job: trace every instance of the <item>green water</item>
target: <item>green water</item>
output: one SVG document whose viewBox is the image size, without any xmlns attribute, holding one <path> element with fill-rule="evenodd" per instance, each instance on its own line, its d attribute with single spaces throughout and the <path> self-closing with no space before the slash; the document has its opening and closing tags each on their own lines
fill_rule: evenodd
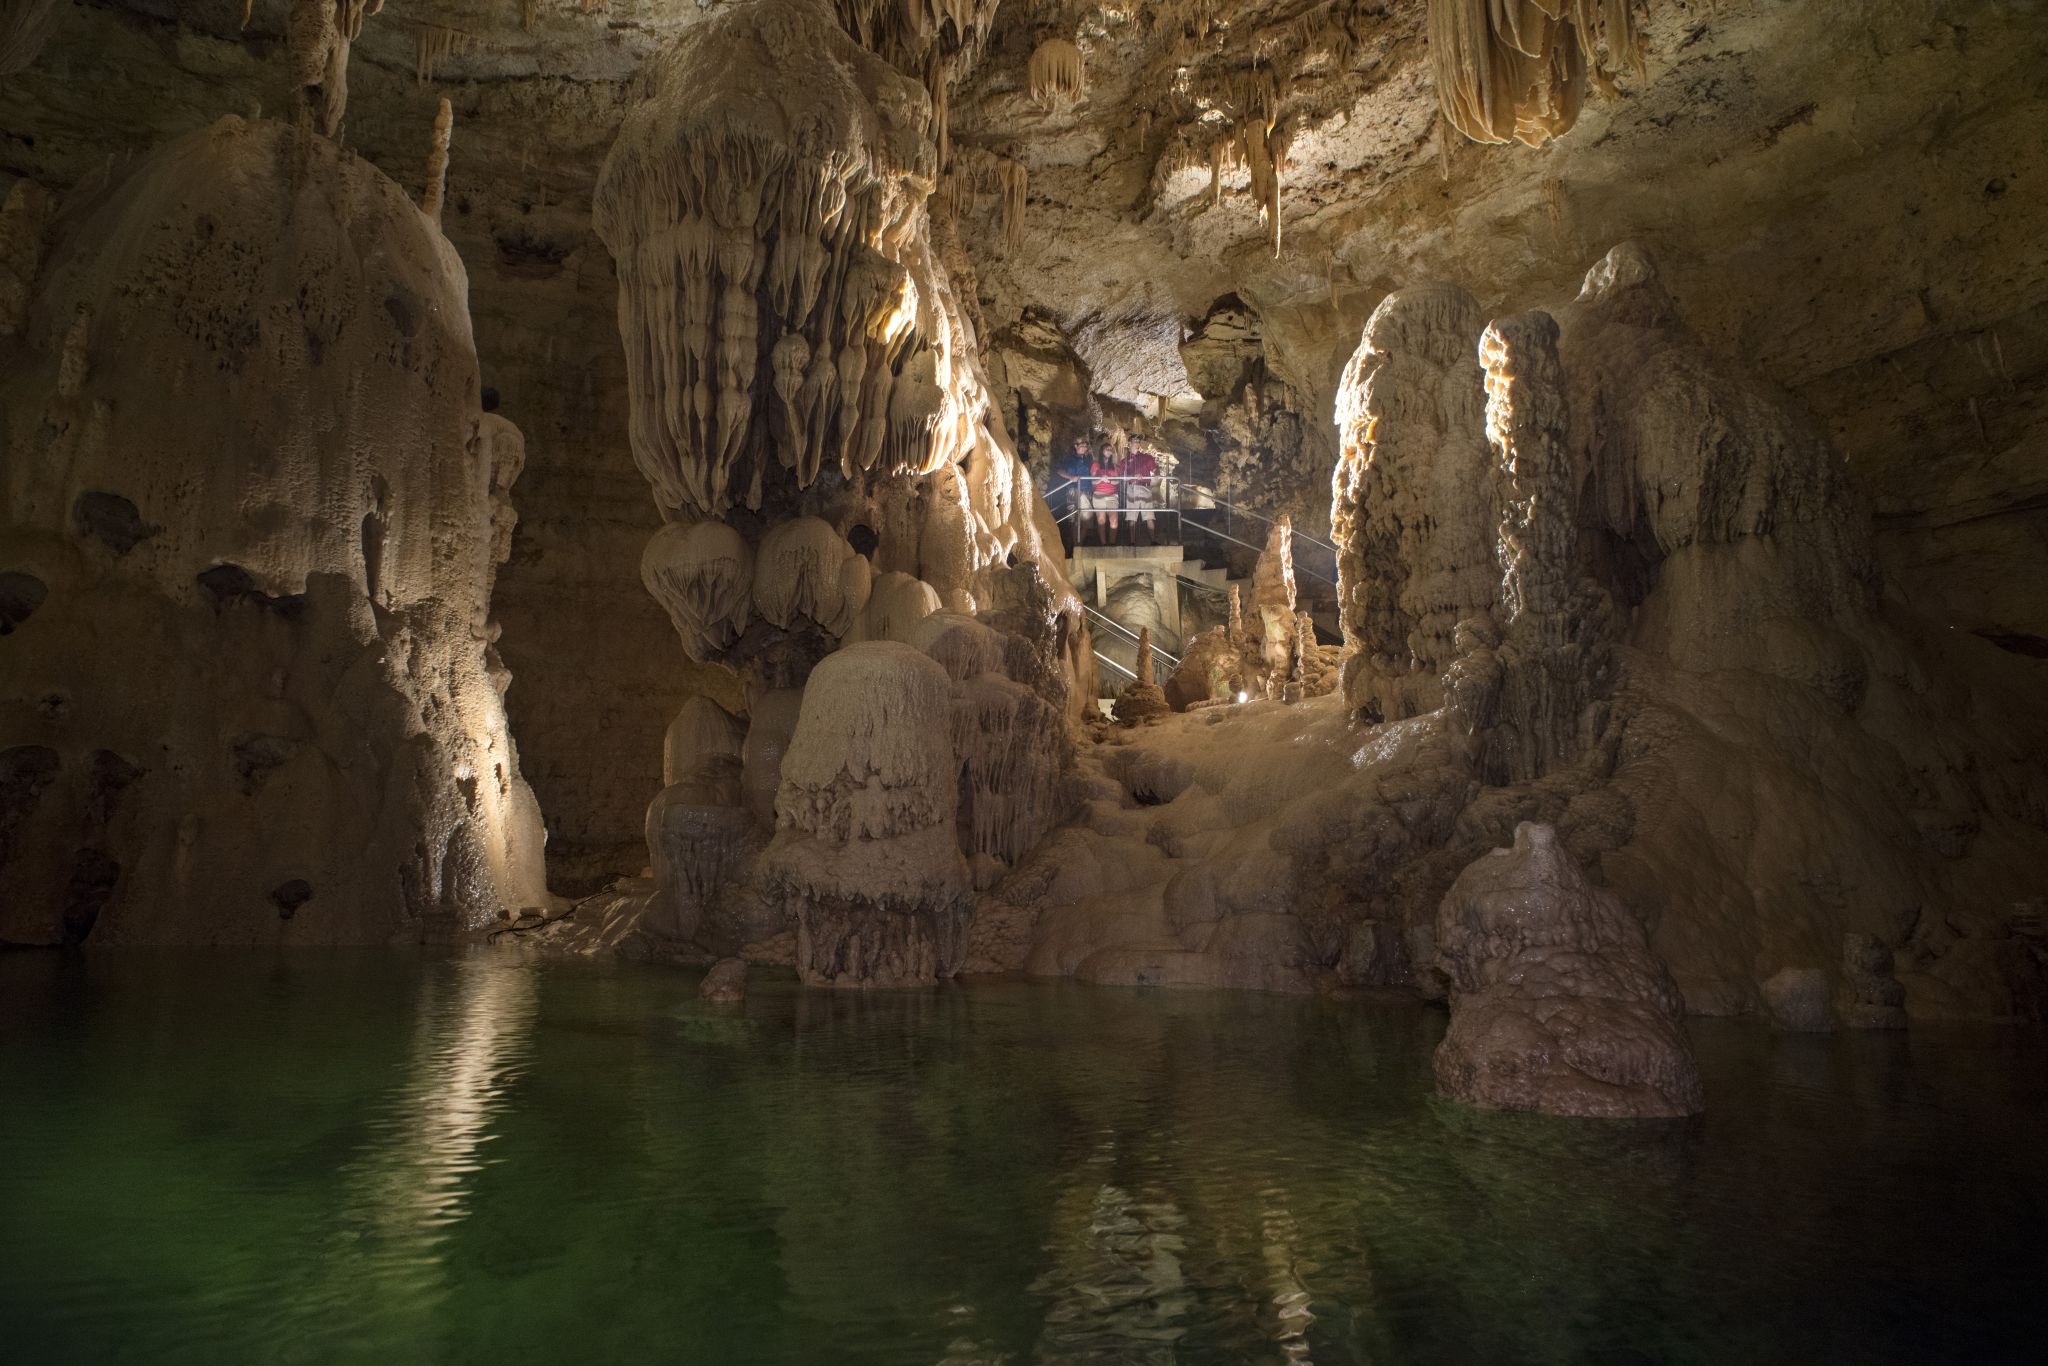
<svg viewBox="0 0 2048 1366">
<path fill-rule="evenodd" d="M 1437 1012 L 1251 995 L 1107 990 L 1036 982 L 864 996 L 760 983 L 738 1013 L 698 1003 L 694 976 L 651 967 L 532 961 L 499 954 L 212 954 L 0 957 L 0 1362 L 34 1362 L 1662 1362 L 2042 1361 L 2048 1347 L 2048 1033 L 1993 1029 L 1790 1040 L 1738 1021 L 1695 1025 L 1712 1113 L 1697 1123 L 1615 1126 L 1465 1112 L 1432 1097 L 1427 1060 L 1444 1023 Z"/>
</svg>

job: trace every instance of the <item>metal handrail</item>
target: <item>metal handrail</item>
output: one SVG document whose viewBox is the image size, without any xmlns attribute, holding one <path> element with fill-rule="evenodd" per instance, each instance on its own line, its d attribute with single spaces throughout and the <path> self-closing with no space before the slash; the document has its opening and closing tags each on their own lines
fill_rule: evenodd
<svg viewBox="0 0 2048 1366">
<path fill-rule="evenodd" d="M 1252 518 L 1269 526 L 1274 525 L 1274 519 L 1224 499 L 1217 491 L 1212 488 L 1185 481 L 1175 480 L 1180 489 L 1193 490 L 1208 499 L 1218 507 L 1227 509 L 1236 514 Z M 1304 541 L 1328 552 L 1334 557 L 1337 553 L 1334 545 L 1296 529 L 1292 529 L 1292 537 L 1298 541 Z"/>
<path fill-rule="evenodd" d="M 1122 665 L 1099 651 L 1091 651 L 1098 662 L 1107 665 L 1112 669 L 1135 682 L 1137 676 L 1134 671 Z"/>
<path fill-rule="evenodd" d="M 1210 536 L 1262 553 L 1264 548 L 1195 522 L 1182 524 L 1192 526 Z M 1336 581 L 1317 572 L 1306 568 L 1297 561 L 1294 566 L 1296 575 L 1304 575 L 1333 588 L 1337 586 Z M 1310 544 L 1320 545 L 1319 541 Z"/>
<path fill-rule="evenodd" d="M 1095 607 L 1083 604 L 1084 611 L 1091 621 L 1106 627 L 1134 645 L 1138 643 L 1139 637 L 1122 623 Z M 1180 659 L 1153 642 L 1149 647 L 1157 662 L 1162 661 L 1167 665 L 1169 672 L 1178 666 Z"/>
<path fill-rule="evenodd" d="M 1173 517 L 1178 537 L 1168 544 L 1184 544 L 1188 528 L 1259 553 L 1264 547 L 1230 535 L 1189 517 L 1182 498 L 1183 491 L 1194 490 L 1210 502 L 1211 506 L 1197 511 L 1223 510 L 1232 515 L 1242 515 L 1270 527 L 1276 520 L 1221 498 L 1214 489 L 1184 481 L 1169 475 L 1140 476 L 1088 475 L 1087 482 L 1162 484 L 1169 496 L 1153 507 L 1087 508 L 1087 515 L 1121 520 L 1141 516 Z M 1334 545 L 1295 529 L 1291 529 L 1292 540 L 1328 554 L 1331 562 L 1329 576 L 1296 564 L 1297 572 L 1336 588 L 1339 555 Z M 1048 503 L 1056 495 L 1075 487 L 1082 480 L 1067 476 L 1044 491 Z M 1055 525 L 1064 525 L 1081 515 L 1082 509 L 1075 507 L 1054 516 Z"/>
</svg>

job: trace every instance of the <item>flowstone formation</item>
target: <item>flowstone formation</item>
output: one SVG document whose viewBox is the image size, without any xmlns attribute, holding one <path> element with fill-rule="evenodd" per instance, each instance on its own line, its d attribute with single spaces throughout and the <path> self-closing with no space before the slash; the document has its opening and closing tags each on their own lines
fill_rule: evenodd
<svg viewBox="0 0 2048 1366">
<path fill-rule="evenodd" d="M 699 729 L 694 754 L 670 732 L 669 782 L 648 823 L 670 934 L 725 953 L 793 929 L 797 965 L 808 981 L 875 985 L 935 980 L 954 971 L 967 899 L 1031 847 L 1058 814 L 1069 747 L 1064 717 L 1094 690 L 1081 609 L 1046 547 L 1058 545 L 1051 517 L 991 408 L 971 323 L 938 256 L 929 204 L 944 155 L 942 96 L 983 27 L 977 10 L 902 24 L 810 0 L 750 0 L 693 28 L 650 65 L 644 100 L 630 111 L 598 181 L 595 223 L 619 263 L 619 316 L 632 390 L 632 449 L 667 523 L 648 544 L 641 571 L 694 661 L 734 670 L 749 701 L 735 783 L 724 784 L 732 736 Z M 890 791 L 887 820 L 862 806 L 870 772 Z"/>
<path fill-rule="evenodd" d="M 1682 1021 L 1682 1001 L 1664 966 L 1649 949 L 1640 923 L 1614 892 L 1591 885 L 1550 827 L 1524 822 L 1517 827 L 1512 847 L 1484 854 L 1458 875 L 1437 913 L 1435 941 L 1440 965 L 1451 984 L 1451 1024 L 1434 1058 L 1439 1087 L 1448 1097 L 1483 1107 L 1609 1118 L 1663 1118 L 1697 1113 L 1704 1107 L 1701 1083 Z"/>
<path fill-rule="evenodd" d="M 768 878 L 794 907 L 798 925 L 796 964 L 805 981 L 825 985 L 908 986 L 943 979 L 958 970 L 965 923 L 971 911 L 971 877 L 957 840 L 959 763 L 949 730 L 930 722 L 952 708 L 952 680 L 941 664 L 905 643 L 868 641 L 828 656 L 813 673 L 782 770 L 776 805 L 778 832 L 768 852 Z"/>
<path fill-rule="evenodd" d="M 1815 982 L 1843 1004 L 1922 1015 L 2039 1016 L 2048 972 L 2033 921 L 2031 880 L 2048 861 L 2048 725 L 2030 699 L 2026 666 L 1982 642 L 1931 629 L 1886 592 L 1869 555 L 1870 522 L 1839 462 L 1785 402 L 1717 361 L 1680 318 L 1646 252 L 1624 244 L 1592 268 L 1578 297 L 1560 309 L 1486 319 L 1467 294 L 1444 285 L 1397 291 L 1375 311 L 1343 392 L 1344 450 L 1334 482 L 1347 650 L 1344 697 L 1201 707 L 1083 754 L 1081 815 L 983 898 L 970 938 L 970 963 L 1102 981 L 1312 988 L 1399 985 L 1442 992 L 1435 910 L 1460 871 L 1528 820 L 1555 829 L 1554 848 L 1638 913 L 1690 1012 L 1724 1014 L 1774 1009 L 1810 1028 Z M 1850 933 L 1895 954 L 1896 981 L 1881 976 L 1877 952 L 1842 957 Z"/>
<path fill-rule="evenodd" d="M 462 262 L 396 183 L 311 131 L 229 117 L 75 188 L 11 273 L 28 284 L 23 319 L 5 340 L 0 565 L 17 604 L 0 670 L 0 932 L 6 942 L 344 943 L 448 935 L 490 924 L 498 912 L 544 904 L 541 820 L 507 729 L 488 598 L 514 522 L 508 490 L 525 457 L 516 427 L 482 412 Z"/>
</svg>

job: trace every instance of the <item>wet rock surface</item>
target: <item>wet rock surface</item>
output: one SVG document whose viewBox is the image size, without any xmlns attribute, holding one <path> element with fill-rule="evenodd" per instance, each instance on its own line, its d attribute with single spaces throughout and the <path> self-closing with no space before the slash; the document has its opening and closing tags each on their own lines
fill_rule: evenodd
<svg viewBox="0 0 2048 1366">
<path fill-rule="evenodd" d="M 1550 827 L 1525 823 L 1517 827 L 1513 847 L 1484 855 L 1460 874 L 1437 913 L 1437 956 L 1451 983 L 1451 1025 L 1434 1058 L 1439 1088 L 1453 1099 L 1484 1107 L 1602 1118 L 1666 1118 L 1698 1113 L 1706 1105 L 1675 985 L 1620 896 L 1589 883 Z"/>
</svg>

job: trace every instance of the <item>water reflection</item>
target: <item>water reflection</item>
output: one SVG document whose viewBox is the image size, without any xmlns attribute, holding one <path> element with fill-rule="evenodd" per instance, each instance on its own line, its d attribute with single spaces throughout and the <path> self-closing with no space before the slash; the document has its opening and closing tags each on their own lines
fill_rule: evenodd
<svg viewBox="0 0 2048 1366">
<path fill-rule="evenodd" d="M 1733 1022 L 1696 1026 L 1711 1110 L 1694 1124 L 1597 1125 L 1475 1113 L 1434 1099 L 1428 1066 L 1442 1016 L 1338 1002 L 1019 984 L 864 996 L 758 981 L 742 1011 L 711 1008 L 673 971 L 476 955 L 156 966 L 112 955 L 69 977 L 0 960 L 0 1099 L 0 1142 L 15 1159 L 0 1198 L 0 1313 L 8 1360 L 607 1361 L 925 1363 L 1494 1362 L 2021 1359 L 2040 1340 L 2048 1175 L 2037 1156 L 2048 1107 L 2038 1034 L 1916 1032 L 1906 1039 L 1785 1039 Z"/>
<path fill-rule="evenodd" d="M 432 1317 L 450 1293 L 450 1273 L 442 1250 L 468 1213 L 508 1091 L 524 1062 L 537 1013 L 538 988 L 532 965 L 495 953 L 478 952 L 442 960 L 419 983 L 403 1080 L 373 1109 L 359 1152 L 336 1173 L 341 1196 L 318 1268 L 320 1281 L 279 1302 L 286 1334 L 305 1334 L 343 1324 L 333 1345 L 353 1350 L 425 1340 Z"/>
<path fill-rule="evenodd" d="M 373 1126 L 374 1144 L 347 1172 L 361 1221 L 394 1246 L 409 1247 L 425 1258 L 448 1225 L 464 1216 L 472 1179 L 483 1164 L 483 1147 L 493 1137 L 491 1126 L 524 1059 L 536 1014 L 538 989 L 532 964 L 481 951 L 455 958 L 427 981 L 419 995 L 413 1046 L 405 1080 Z"/>
</svg>

